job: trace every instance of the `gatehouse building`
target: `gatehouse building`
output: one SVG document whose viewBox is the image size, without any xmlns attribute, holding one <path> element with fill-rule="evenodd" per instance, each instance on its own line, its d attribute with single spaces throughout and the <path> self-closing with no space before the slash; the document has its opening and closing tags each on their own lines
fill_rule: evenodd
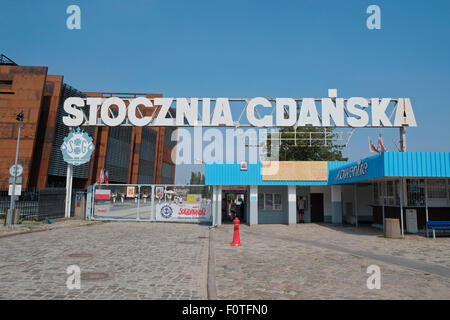
<svg viewBox="0 0 450 320">
<path fill-rule="evenodd" d="M 215 222 L 218 226 L 226 221 L 224 211 L 228 192 L 244 194 L 245 212 L 242 220 L 249 225 L 274 223 L 289 224 L 319 222 L 339 224 L 346 223 L 355 225 L 366 223 L 382 229 L 384 218 L 397 218 L 403 221 L 403 231 L 416 232 L 424 229 L 426 221 L 450 220 L 450 152 L 386 152 L 356 161 L 290 161 L 250 163 L 243 166 L 239 163 L 205 164 L 206 185 L 213 185 L 213 213 Z"/>
</svg>

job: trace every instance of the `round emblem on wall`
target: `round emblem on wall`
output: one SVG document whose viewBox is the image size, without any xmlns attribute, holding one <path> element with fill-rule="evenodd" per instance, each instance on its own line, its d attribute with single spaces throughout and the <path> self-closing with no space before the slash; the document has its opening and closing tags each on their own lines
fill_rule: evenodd
<svg viewBox="0 0 450 320">
<path fill-rule="evenodd" d="M 164 205 L 164 207 L 163 205 L 160 211 L 162 217 L 167 219 L 171 217 L 173 213 L 173 212 L 172 208 L 168 205 Z"/>
<path fill-rule="evenodd" d="M 76 166 L 89 162 L 91 156 L 94 149 L 93 141 L 91 137 L 86 133 L 78 128 L 74 131 L 71 131 L 68 136 L 64 138 L 64 141 L 60 148 L 62 152 L 64 160 L 68 163 Z"/>
</svg>

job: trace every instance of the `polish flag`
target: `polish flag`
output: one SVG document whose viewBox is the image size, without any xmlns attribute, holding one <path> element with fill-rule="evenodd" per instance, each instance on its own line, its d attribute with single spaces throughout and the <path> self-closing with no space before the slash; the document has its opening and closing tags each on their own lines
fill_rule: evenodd
<svg viewBox="0 0 450 320">
<path fill-rule="evenodd" d="M 99 183 L 102 184 L 105 182 L 105 176 L 103 167 L 100 171 L 99 176 Z"/>
<path fill-rule="evenodd" d="M 95 200 L 110 200 L 111 198 L 111 190 L 100 189 L 96 189 L 95 192 Z"/>
<path fill-rule="evenodd" d="M 372 152 L 381 153 L 381 152 L 372 142 L 370 138 L 371 137 L 368 137 L 369 145 L 369 151 Z"/>
<path fill-rule="evenodd" d="M 380 152 L 386 152 L 387 150 L 383 143 L 382 137 L 380 132 L 378 140 L 378 145 Z"/>
<path fill-rule="evenodd" d="M 104 182 L 105 184 L 109 184 L 109 173 L 107 169 L 105 172 L 104 170 Z"/>
</svg>

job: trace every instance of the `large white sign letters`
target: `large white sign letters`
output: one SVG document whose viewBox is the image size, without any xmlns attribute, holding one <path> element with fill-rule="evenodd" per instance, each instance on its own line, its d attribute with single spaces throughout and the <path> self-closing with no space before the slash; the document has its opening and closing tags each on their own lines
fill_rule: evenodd
<svg viewBox="0 0 450 320">
<path fill-rule="evenodd" d="M 410 98 L 372 98 L 352 97 L 347 99 L 341 98 L 323 98 L 319 99 L 309 98 L 294 99 L 290 98 L 281 98 L 269 99 L 261 97 L 250 99 L 240 99 L 246 103 L 241 116 L 245 114 L 248 124 L 255 127 L 301 127 L 309 125 L 319 127 L 386 127 L 417 126 Z M 235 101 L 239 99 L 219 98 L 158 98 L 150 99 L 143 97 L 128 99 L 128 103 L 119 97 L 101 98 L 90 98 L 70 97 L 64 101 L 64 111 L 68 114 L 63 117 L 63 123 L 67 126 L 76 127 L 82 125 L 97 125 L 116 126 L 121 125 L 125 122 L 130 125 L 137 126 L 222 126 L 233 127 L 237 125 L 231 111 L 230 100 Z M 151 113 L 157 116 L 149 116 L 142 112 L 146 108 L 153 108 Z M 173 117 L 168 115 L 169 110 L 175 108 L 176 112 Z M 154 112 L 157 105 L 159 112 Z M 388 110 L 394 103 L 395 107 Z M 97 121 L 100 115 L 101 121 Z"/>
</svg>

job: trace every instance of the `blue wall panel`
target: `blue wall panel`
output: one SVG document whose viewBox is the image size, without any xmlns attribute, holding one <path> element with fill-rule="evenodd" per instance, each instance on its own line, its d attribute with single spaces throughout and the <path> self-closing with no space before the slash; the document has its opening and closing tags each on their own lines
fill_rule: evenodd
<svg viewBox="0 0 450 320">
<path fill-rule="evenodd" d="M 388 152 L 383 154 L 384 158 L 384 170 L 385 176 L 421 177 L 450 177 L 450 153 L 446 152 L 410 152 L 400 153 Z"/>
</svg>

